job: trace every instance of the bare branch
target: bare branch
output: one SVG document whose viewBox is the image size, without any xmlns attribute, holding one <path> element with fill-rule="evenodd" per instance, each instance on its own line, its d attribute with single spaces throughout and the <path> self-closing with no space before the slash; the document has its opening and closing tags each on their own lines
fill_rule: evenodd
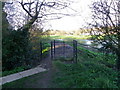
<svg viewBox="0 0 120 90">
<path fill-rule="evenodd" d="M 34 1 L 29 3 L 25 3 L 22 5 L 30 5 L 34 3 Z"/>
<path fill-rule="evenodd" d="M 19 2 L 24 10 L 27 12 L 30 17 L 33 17 L 30 13 L 24 6 L 23 2 Z"/>
</svg>

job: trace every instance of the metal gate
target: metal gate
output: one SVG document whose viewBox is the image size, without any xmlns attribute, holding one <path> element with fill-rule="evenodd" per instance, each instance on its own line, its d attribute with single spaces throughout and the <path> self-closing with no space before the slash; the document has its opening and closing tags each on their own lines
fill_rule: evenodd
<svg viewBox="0 0 120 90">
<path fill-rule="evenodd" d="M 67 42 L 58 40 L 55 40 L 51 41 L 51 59 L 55 59 L 63 57 L 61 58 L 66 59 L 68 59 L 73 61 L 77 63 L 77 42 L 78 41 L 74 40 L 71 42 Z"/>
</svg>

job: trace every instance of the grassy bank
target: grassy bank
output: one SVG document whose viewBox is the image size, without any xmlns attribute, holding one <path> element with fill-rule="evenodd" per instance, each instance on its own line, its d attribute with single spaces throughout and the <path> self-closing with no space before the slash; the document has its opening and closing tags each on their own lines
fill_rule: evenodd
<svg viewBox="0 0 120 90">
<path fill-rule="evenodd" d="M 109 54 L 109 58 L 107 58 L 108 56 L 105 55 L 101 53 L 93 52 L 81 47 L 78 47 L 78 63 L 76 64 L 66 64 L 62 62 L 64 61 L 60 59 L 53 61 L 52 60 L 54 71 L 54 73 L 52 77 L 52 86 L 50 83 L 49 88 L 118 88 L 116 84 L 117 73 L 114 68 L 115 62 L 115 56 Z M 38 83 L 40 79 L 44 78 L 44 74 L 46 73 L 40 73 L 38 74 L 37 74 L 24 78 L 21 79 L 10 83 L 6 83 L 6 84 L 2 86 L 5 88 L 7 87 L 12 88 L 10 87 L 17 88 L 33 87 L 33 89 L 35 84 L 35 87 L 41 87 L 41 84 Z M 31 83 L 28 83 L 29 82 Z"/>
<path fill-rule="evenodd" d="M 64 59 L 65 58 L 60 58 L 52 61 L 53 65 L 54 71 L 52 78 L 52 85 L 49 85 L 49 88 L 118 88 L 116 83 L 117 77 L 117 73 L 115 69 L 115 66 L 116 56 L 112 54 L 105 54 L 98 52 L 94 52 L 80 46 L 78 46 L 78 63 L 76 64 L 67 64 L 63 63 Z M 42 87 L 42 85 L 43 84 L 39 83 L 40 79 L 44 78 L 44 74 L 47 75 L 49 74 L 42 73 L 38 73 L 40 74 L 33 75 L 29 77 L 24 78 L 10 83 L 6 83 L 3 87 L 13 87 L 17 88 L 22 87 L 20 88 L 30 87 L 34 87 L 34 86 L 38 87 Z M 46 46 L 49 48 L 44 48 L 43 53 L 48 51 L 50 48 L 47 46 L 50 46 L 46 44 L 45 46 Z M 55 36 L 53 36 L 58 38 L 56 39 L 61 39 L 60 36 Z M 51 39 L 49 37 L 49 40 L 52 40 L 55 38 L 51 37 Z M 69 58 L 66 59 L 69 60 Z M 29 82 L 31 83 L 28 83 Z"/>
<path fill-rule="evenodd" d="M 40 73 L 36 74 L 35 74 L 31 76 L 25 77 L 21 79 L 8 83 L 7 83 L 2 86 L 3 90 L 5 88 L 15 89 L 16 88 L 22 88 L 20 89 L 25 88 L 27 88 L 25 90 L 28 88 L 35 88 L 32 86 L 32 85 L 36 83 L 37 85 L 37 81 L 40 81 L 38 80 L 43 78 L 41 77 L 43 77 L 46 72 L 47 74 L 47 71 L 43 72 Z M 41 84 L 40 83 L 39 88 L 41 88 Z M 30 87 L 30 86 L 31 86 L 31 87 Z"/>
<path fill-rule="evenodd" d="M 107 56 L 101 53 L 98 53 L 87 50 L 85 48 L 79 47 L 77 48 L 79 49 L 78 56 L 78 63 L 76 64 L 65 64 L 61 62 L 61 60 L 53 62 L 55 67 L 57 71 L 55 77 L 53 81 L 54 85 L 53 87 L 55 88 L 59 87 L 60 88 L 118 88 L 116 84 L 117 73 L 114 69 L 115 63 L 115 56 L 111 55 L 110 55 Z M 108 57 L 109 56 L 109 59 Z"/>
</svg>

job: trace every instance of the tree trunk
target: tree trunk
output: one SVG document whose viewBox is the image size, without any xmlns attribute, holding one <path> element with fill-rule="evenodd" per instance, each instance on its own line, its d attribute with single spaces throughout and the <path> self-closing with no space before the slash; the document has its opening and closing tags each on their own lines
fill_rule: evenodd
<svg viewBox="0 0 120 90">
<path fill-rule="evenodd" d="M 36 18 L 34 18 L 30 20 L 27 24 L 23 26 L 22 30 L 23 34 L 22 34 L 24 38 L 24 40 L 23 40 L 25 43 L 23 47 L 24 47 L 25 55 L 24 53 L 25 59 L 25 60 L 24 64 L 27 65 L 29 64 L 27 60 L 27 59 L 29 55 L 28 54 L 29 49 L 30 51 L 29 42 L 30 44 L 29 37 L 30 39 L 29 35 L 30 37 L 29 32 L 29 30 L 34 22 L 35 22 Z"/>
<path fill-rule="evenodd" d="M 29 32 L 29 30 L 37 18 L 32 18 L 28 23 L 23 26 L 23 30 L 28 30 Z"/>
</svg>

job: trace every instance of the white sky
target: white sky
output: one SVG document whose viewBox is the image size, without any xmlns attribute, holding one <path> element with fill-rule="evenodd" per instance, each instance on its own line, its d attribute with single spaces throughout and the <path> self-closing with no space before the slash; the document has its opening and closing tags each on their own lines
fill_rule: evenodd
<svg viewBox="0 0 120 90">
<path fill-rule="evenodd" d="M 67 16 L 62 18 L 63 19 L 53 20 L 49 22 L 51 25 L 51 29 L 64 30 L 68 31 L 72 30 L 76 30 L 80 28 L 84 27 L 85 23 L 85 21 L 90 21 L 90 16 L 91 12 L 89 6 L 93 0 L 73 0 L 77 2 L 73 4 L 72 3 L 72 7 L 75 11 L 76 10 L 80 12 L 80 16 L 70 17 Z"/>
<path fill-rule="evenodd" d="M 70 7 L 79 12 L 79 13 L 81 15 L 77 16 L 72 17 L 74 16 L 70 17 L 66 16 L 61 19 L 52 20 L 47 22 L 46 23 L 46 28 L 44 29 L 48 29 L 63 30 L 69 31 L 72 30 L 76 30 L 83 27 L 85 25 L 85 21 L 88 21 L 86 22 L 90 21 L 90 17 L 91 13 L 89 6 L 92 2 L 94 0 L 72 0 L 76 3 L 72 3 Z M 19 7 L 17 4 L 15 8 L 17 11 L 18 9 L 16 7 Z M 11 13 L 11 9 L 7 11 L 10 11 L 7 13 Z M 19 14 L 21 12 L 18 11 L 17 13 Z M 17 23 L 17 19 L 14 20 L 16 20 Z M 13 8 L 12 6 L 11 8 Z M 15 18 L 15 16 L 13 17 Z"/>
</svg>

